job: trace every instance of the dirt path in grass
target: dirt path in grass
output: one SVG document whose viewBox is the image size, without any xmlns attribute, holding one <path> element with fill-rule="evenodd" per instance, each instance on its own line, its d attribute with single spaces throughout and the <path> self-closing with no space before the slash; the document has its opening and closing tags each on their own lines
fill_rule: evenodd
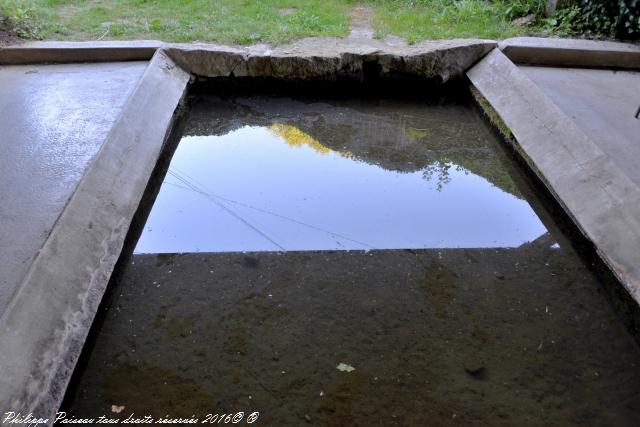
<svg viewBox="0 0 640 427">
<path fill-rule="evenodd" d="M 374 35 L 373 23 L 374 11 L 370 6 L 360 5 L 352 8 L 351 13 L 351 30 L 349 36 L 351 38 L 372 39 Z"/>
</svg>

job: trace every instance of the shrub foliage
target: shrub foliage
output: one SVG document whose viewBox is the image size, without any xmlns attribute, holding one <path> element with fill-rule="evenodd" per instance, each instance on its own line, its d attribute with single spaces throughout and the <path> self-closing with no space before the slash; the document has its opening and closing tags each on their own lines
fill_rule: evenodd
<svg viewBox="0 0 640 427">
<path fill-rule="evenodd" d="M 582 15 L 580 20 L 584 30 L 589 31 L 607 36 L 638 39 L 640 35 L 640 0 L 581 0 Z"/>
</svg>

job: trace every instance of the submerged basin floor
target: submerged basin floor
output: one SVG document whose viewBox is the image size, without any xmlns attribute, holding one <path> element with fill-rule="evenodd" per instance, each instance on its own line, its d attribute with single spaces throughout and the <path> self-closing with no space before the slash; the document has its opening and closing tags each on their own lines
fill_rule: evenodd
<svg viewBox="0 0 640 427">
<path fill-rule="evenodd" d="M 182 143 L 178 148 L 134 254 L 106 296 L 62 408 L 75 417 L 94 417 L 111 411 L 111 405 L 125 406 L 121 414 L 204 418 L 207 413 L 260 412 L 261 425 L 459 425 L 637 425 L 640 421 L 640 349 L 619 319 L 594 276 L 587 269 L 482 123 L 469 108 L 456 102 L 424 105 L 393 101 L 321 103 L 280 98 L 218 98 L 204 95 L 193 102 Z M 311 224 L 322 232 L 298 236 L 300 223 Z M 241 207 L 250 205 L 273 214 L 252 217 Z M 245 148 L 224 158 L 226 143 Z M 323 169 L 324 181 L 308 179 L 316 167 Z M 268 222 L 276 214 L 299 221 Z M 300 164 L 300 151 L 313 160 Z M 349 372 L 337 368 L 343 364 L 356 368 Z M 281 160 L 282 176 L 272 165 Z M 340 171 L 341 160 L 353 161 Z M 308 203 L 304 196 L 324 201 Z M 287 250 L 280 250 L 263 233 Z M 349 202 L 360 193 L 370 195 Z M 261 154 L 247 163 L 257 149 Z"/>
<path fill-rule="evenodd" d="M 125 405 L 125 413 L 188 416 L 194 414 L 260 411 L 263 425 L 302 425 L 306 414 L 316 425 L 422 425 L 426 419 L 436 425 L 456 424 L 460 421 L 491 425 L 636 425 L 640 420 L 640 353 L 593 280 L 571 251 L 533 244 L 516 249 L 463 249 L 407 251 L 363 251 L 157 255 L 135 255 L 120 285 L 114 291 L 86 367 L 67 409 L 73 416 L 88 417 L 110 412 L 111 405 Z M 356 369 L 349 373 L 335 369 L 342 362 Z"/>
</svg>

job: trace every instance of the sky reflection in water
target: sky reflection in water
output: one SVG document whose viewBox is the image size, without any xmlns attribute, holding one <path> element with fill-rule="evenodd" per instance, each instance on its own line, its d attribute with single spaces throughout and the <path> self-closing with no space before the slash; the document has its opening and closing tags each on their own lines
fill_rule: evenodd
<svg viewBox="0 0 640 427">
<path fill-rule="evenodd" d="M 268 126 L 246 126 L 221 136 L 185 136 L 180 143 L 137 246 L 136 253 L 147 253 L 364 249 L 517 247 L 544 234 L 546 229 L 527 202 L 493 185 L 486 179 L 452 163 L 434 162 L 425 169 L 412 172 L 391 171 L 355 158 L 348 152 L 333 151 L 295 127 L 279 124 Z"/>
</svg>

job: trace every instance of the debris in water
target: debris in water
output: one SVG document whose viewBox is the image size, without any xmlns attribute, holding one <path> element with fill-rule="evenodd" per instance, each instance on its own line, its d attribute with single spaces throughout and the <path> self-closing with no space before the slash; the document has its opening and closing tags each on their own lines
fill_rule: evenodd
<svg viewBox="0 0 640 427">
<path fill-rule="evenodd" d="M 344 372 L 351 372 L 355 370 L 356 369 L 352 366 L 344 363 L 340 363 L 337 367 L 338 370 Z"/>
<path fill-rule="evenodd" d="M 485 367 L 483 361 L 479 359 L 473 359 L 465 361 L 464 366 L 466 373 L 476 379 L 483 379 L 485 372 Z"/>
<path fill-rule="evenodd" d="M 111 412 L 116 413 L 121 413 L 125 408 L 125 406 L 112 405 L 111 408 Z"/>
</svg>

